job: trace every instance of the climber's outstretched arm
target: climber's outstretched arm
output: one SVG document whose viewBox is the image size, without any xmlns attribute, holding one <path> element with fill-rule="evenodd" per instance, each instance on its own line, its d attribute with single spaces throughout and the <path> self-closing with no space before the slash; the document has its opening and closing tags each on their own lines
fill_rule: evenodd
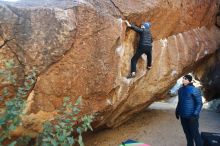
<svg viewBox="0 0 220 146">
<path fill-rule="evenodd" d="M 131 28 L 131 25 L 126 19 L 125 22 L 129 28 L 130 26 Z"/>
<path fill-rule="evenodd" d="M 130 24 L 126 19 L 125 22 L 127 25 L 129 27 L 135 31 L 139 33 L 143 32 L 143 29 L 142 29 L 138 27 L 133 24 Z"/>
</svg>

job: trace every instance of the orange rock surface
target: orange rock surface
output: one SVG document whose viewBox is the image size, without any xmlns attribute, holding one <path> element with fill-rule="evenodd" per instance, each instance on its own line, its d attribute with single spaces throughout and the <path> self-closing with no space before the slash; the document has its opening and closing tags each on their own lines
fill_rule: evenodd
<svg viewBox="0 0 220 146">
<path fill-rule="evenodd" d="M 74 1 L 66 0 L 61 1 L 55 0 L 50 3 L 43 1 L 21 1 L 15 3 L 5 2 L 0 2 L 0 39 L 1 53 L 4 49 L 10 52 L 6 54 L 14 54 L 13 58 L 18 62 L 18 66 L 22 69 L 18 78 L 26 75 L 29 70 L 34 67 L 39 71 L 38 79 L 32 93 L 28 98 L 28 105 L 26 115 L 24 119 L 24 125 L 36 124 L 41 124 L 40 120 L 27 120 L 29 114 L 32 118 L 35 113 L 37 118 L 41 118 L 40 113 L 52 113 L 62 105 L 63 98 L 67 96 L 71 97 L 74 102 L 78 96 L 83 96 L 83 101 L 82 112 L 88 114 L 98 113 L 93 126 L 98 127 L 104 126 L 111 127 L 116 127 L 131 118 L 133 114 L 137 113 L 145 108 L 165 94 L 168 90 L 176 81 L 180 77 L 184 74 L 195 69 L 204 59 L 207 56 L 214 53 L 220 47 L 220 31 L 215 25 L 216 16 L 217 9 L 215 0 L 210 1 L 204 0 L 126 0 L 126 2 L 121 0 L 111 0 L 107 1 L 95 0 Z M 146 55 L 139 59 L 137 67 L 137 77 L 134 79 L 125 79 L 130 69 L 130 60 L 135 51 L 138 35 L 133 31 L 127 28 L 122 19 L 126 19 L 139 26 L 142 22 L 149 21 L 152 23 L 151 31 L 154 39 L 153 46 L 153 68 L 149 71 L 145 70 Z M 32 128 L 34 127 L 30 126 L 24 128 Z"/>
</svg>

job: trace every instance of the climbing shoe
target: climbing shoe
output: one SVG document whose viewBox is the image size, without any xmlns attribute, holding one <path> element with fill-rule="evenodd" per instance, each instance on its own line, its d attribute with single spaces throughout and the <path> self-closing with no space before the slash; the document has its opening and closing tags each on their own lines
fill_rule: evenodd
<svg viewBox="0 0 220 146">
<path fill-rule="evenodd" d="M 135 76 L 135 72 L 130 73 L 127 77 L 127 79 L 132 78 L 136 77 Z"/>
<path fill-rule="evenodd" d="M 153 66 L 147 66 L 147 70 L 150 70 L 152 67 Z"/>
</svg>

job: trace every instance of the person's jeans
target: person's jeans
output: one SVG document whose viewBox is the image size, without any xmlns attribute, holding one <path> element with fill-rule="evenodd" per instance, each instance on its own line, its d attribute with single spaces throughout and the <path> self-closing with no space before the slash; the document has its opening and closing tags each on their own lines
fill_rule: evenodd
<svg viewBox="0 0 220 146">
<path fill-rule="evenodd" d="M 199 131 L 199 127 L 198 118 L 179 118 L 181 119 L 181 123 L 187 140 L 187 146 L 194 146 L 194 140 L 196 145 L 197 146 L 202 146 L 202 141 Z"/>
<path fill-rule="evenodd" d="M 133 57 L 132 56 L 131 63 L 131 72 L 136 72 L 136 65 L 138 60 L 141 56 L 141 55 L 145 53 L 147 56 L 147 66 L 150 67 L 151 67 L 152 59 L 152 46 L 140 46 L 137 50 Z"/>
</svg>

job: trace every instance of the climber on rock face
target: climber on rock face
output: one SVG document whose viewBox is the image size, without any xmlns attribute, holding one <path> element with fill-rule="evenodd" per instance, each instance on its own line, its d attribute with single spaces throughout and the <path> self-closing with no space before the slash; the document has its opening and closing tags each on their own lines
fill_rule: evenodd
<svg viewBox="0 0 220 146">
<path fill-rule="evenodd" d="M 134 55 L 131 60 L 131 71 L 127 78 L 134 78 L 136 74 L 136 65 L 138 60 L 141 56 L 141 55 L 145 53 L 147 56 L 147 70 L 150 70 L 152 66 L 152 41 L 153 43 L 151 32 L 150 30 L 151 24 L 150 22 L 146 22 L 141 25 L 141 28 L 138 27 L 133 24 L 130 24 L 126 19 L 125 21 L 126 23 L 128 27 L 129 27 L 135 31 L 139 33 L 140 37 L 140 38 L 139 42 L 138 47 L 135 54 Z"/>
</svg>

